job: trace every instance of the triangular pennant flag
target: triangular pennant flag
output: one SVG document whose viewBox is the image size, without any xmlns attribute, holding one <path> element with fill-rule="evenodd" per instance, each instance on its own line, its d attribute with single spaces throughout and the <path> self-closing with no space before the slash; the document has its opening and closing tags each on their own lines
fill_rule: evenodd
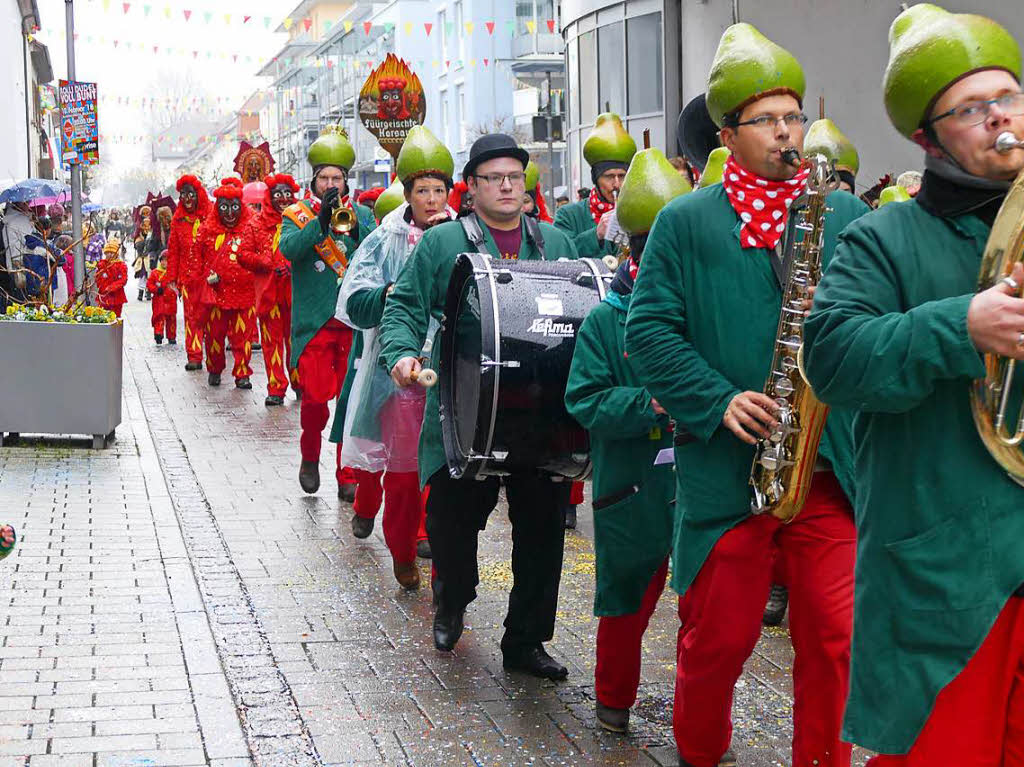
<svg viewBox="0 0 1024 767">
<path fill-rule="evenodd" d="M 144 13 L 144 17 L 148 17 L 150 13 L 151 9 L 151 5 L 144 5 L 143 8 Z"/>
<path fill-rule="evenodd" d="M 470 68 L 475 68 L 476 66 L 476 61 L 475 59 L 471 59 L 470 62 Z"/>
<path fill-rule="evenodd" d="M 191 10 L 186 9 L 183 11 L 186 21 L 189 21 L 191 16 L 192 12 Z"/>
<path fill-rule="evenodd" d="M 164 14 L 166 18 L 170 18 L 171 16 L 171 8 L 168 6 L 164 6 Z"/>
<path fill-rule="evenodd" d="M 234 62 L 237 62 L 238 56 L 238 54 L 233 54 L 232 57 Z"/>
<path fill-rule="evenodd" d="M 387 33 L 391 33 L 393 30 L 395 25 L 391 22 L 386 22 L 384 26 L 386 34 Z"/>
<path fill-rule="evenodd" d="M 526 20 L 526 26 L 529 33 L 532 34 L 536 31 L 536 21 L 532 20 Z"/>
<path fill-rule="evenodd" d="M 368 21 L 363 23 L 363 26 L 366 37 L 367 35 L 368 37 L 371 31 L 372 25 L 372 23 Z"/>
<path fill-rule="evenodd" d="M 326 32 L 330 30 L 333 24 L 334 23 L 330 20 L 325 20 L 324 25 L 323 24 L 325 33 Z"/>
<path fill-rule="evenodd" d="M 113 46 L 116 48 L 118 46 L 119 42 L 118 40 L 114 39 L 113 42 Z"/>
<path fill-rule="evenodd" d="M 455 26 L 453 22 L 446 22 L 445 27 L 446 36 L 450 37 L 454 35 L 454 30 Z"/>
<path fill-rule="evenodd" d="M 103 0 L 103 8 L 104 12 L 109 12 L 110 0 Z"/>
<path fill-rule="evenodd" d="M 208 12 L 204 12 L 204 19 L 205 23 L 209 24 L 213 15 L 212 12 L 206 11 Z"/>
<path fill-rule="evenodd" d="M 445 60 L 445 68 L 449 68 L 450 66 L 450 60 Z"/>
<path fill-rule="evenodd" d="M 464 23 L 464 27 L 467 35 L 472 35 L 474 27 L 474 23 L 471 21 Z"/>
<path fill-rule="evenodd" d="M 225 24 L 230 25 L 232 16 L 231 14 L 225 14 L 224 16 Z"/>
<path fill-rule="evenodd" d="M 549 32 L 553 34 L 555 31 L 555 19 L 548 19 L 546 22 Z"/>
<path fill-rule="evenodd" d="M 511 19 L 505 20 L 505 26 L 507 31 L 509 35 L 513 35 L 515 30 L 515 21 Z"/>
<path fill-rule="evenodd" d="M 283 21 L 283 25 L 285 30 L 289 30 L 292 25 L 293 21 L 291 17 L 286 17 Z"/>
<path fill-rule="evenodd" d="M 128 14 L 130 7 L 130 3 L 122 3 L 122 6 L 124 14 Z"/>
<path fill-rule="evenodd" d="M 411 22 L 405 22 L 404 27 L 404 31 L 406 35 L 410 35 L 412 33 L 413 25 Z"/>
<path fill-rule="evenodd" d="M 430 34 L 433 26 L 433 24 L 428 22 L 424 24 L 426 35 L 429 37 Z"/>
<path fill-rule="evenodd" d="M 198 52 L 199 51 L 195 50 L 193 52 L 193 57 L 196 58 L 197 58 L 198 54 Z"/>
<path fill-rule="evenodd" d="M 485 22 L 485 26 L 489 35 L 493 35 L 493 32 L 495 27 L 495 23 L 496 22 L 492 21 Z"/>
<path fill-rule="evenodd" d="M 249 23 L 248 22 L 253 18 L 249 15 L 244 15 L 243 18 L 243 24 Z"/>
<path fill-rule="evenodd" d="M 351 31 L 353 27 L 353 22 L 350 20 L 346 20 L 343 25 L 346 33 L 352 32 Z"/>
<path fill-rule="evenodd" d="M 270 24 L 272 20 L 272 18 L 268 16 L 264 16 L 264 25 L 265 29 L 269 29 Z"/>
<path fill-rule="evenodd" d="M 154 54 L 158 52 L 159 46 L 154 44 L 153 49 Z"/>
<path fill-rule="evenodd" d="M 309 31 L 312 25 L 312 19 L 308 17 L 303 19 L 303 24 L 305 31 Z"/>
<path fill-rule="evenodd" d="M 483 61 L 485 67 L 487 67 L 489 62 L 489 60 L 488 58 L 484 58 Z"/>
</svg>

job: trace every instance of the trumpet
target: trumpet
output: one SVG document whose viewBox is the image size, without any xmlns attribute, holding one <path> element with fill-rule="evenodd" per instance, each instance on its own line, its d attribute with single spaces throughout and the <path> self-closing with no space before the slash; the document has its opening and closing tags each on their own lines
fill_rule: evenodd
<svg viewBox="0 0 1024 767">
<path fill-rule="evenodd" d="M 341 235 L 349 233 L 354 227 L 356 223 L 356 216 L 352 209 L 340 205 L 332 211 L 331 218 L 331 228 L 334 233 Z"/>
</svg>

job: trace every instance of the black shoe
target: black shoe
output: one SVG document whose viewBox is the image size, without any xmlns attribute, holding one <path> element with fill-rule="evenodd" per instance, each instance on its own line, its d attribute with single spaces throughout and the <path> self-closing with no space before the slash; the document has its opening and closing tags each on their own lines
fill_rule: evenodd
<svg viewBox="0 0 1024 767">
<path fill-rule="evenodd" d="M 221 375 L 218 373 L 208 373 L 208 384 L 211 386 L 219 386 L 221 382 Z"/>
<path fill-rule="evenodd" d="M 541 678 L 556 680 L 565 680 L 568 675 L 568 670 L 549 655 L 541 644 L 509 651 L 503 651 L 503 665 L 506 670 L 513 671 L 520 671 Z"/>
<path fill-rule="evenodd" d="M 294 390 L 293 390 L 295 397 L 296 401 L 300 401 L 301 403 L 302 398 L 302 394 L 301 390 L 296 389 Z"/>
<path fill-rule="evenodd" d="M 265 399 L 265 406 L 270 407 L 275 406 L 279 406 L 283 405 L 283 397 L 278 395 L 268 395 Z"/>
<path fill-rule="evenodd" d="M 353 515 L 351 522 L 352 531 L 354 536 L 359 539 L 364 539 L 370 536 L 374 528 L 375 518 L 365 518 L 357 515 Z"/>
<path fill-rule="evenodd" d="M 137 300 L 141 302 L 144 300 L 144 296 L 145 292 L 144 290 L 139 290 L 138 292 L 138 296 Z"/>
<path fill-rule="evenodd" d="M 261 343 L 257 342 L 253 342 L 250 347 L 252 351 L 260 351 L 262 348 Z"/>
<path fill-rule="evenodd" d="M 168 344 L 171 345 L 176 345 L 176 339 L 172 338 L 170 339 L 168 339 Z"/>
<path fill-rule="evenodd" d="M 608 707 L 598 701 L 596 703 L 596 714 L 598 722 L 602 728 L 611 732 L 620 733 L 627 733 L 630 714 L 630 708 L 623 709 Z"/>
<path fill-rule="evenodd" d="M 320 483 L 318 462 L 303 460 L 300 465 L 299 480 L 302 490 L 308 494 L 312 494 L 318 491 Z"/>
<path fill-rule="evenodd" d="M 577 525 L 577 506 L 568 506 L 564 509 L 563 514 L 564 528 L 570 530 L 576 529 Z"/>
<path fill-rule="evenodd" d="M 147 290 L 145 294 L 145 300 L 150 302 L 152 298 L 152 294 Z"/>
<path fill-rule="evenodd" d="M 450 610 L 437 606 L 433 623 L 433 635 L 436 649 L 443 651 L 452 651 L 462 634 L 464 626 L 464 609 Z"/>
<path fill-rule="evenodd" d="M 237 389 L 250 390 L 253 388 L 250 379 L 247 377 L 237 378 L 235 383 Z"/>
<path fill-rule="evenodd" d="M 202 369 L 202 362 L 190 362 L 192 361 L 186 363 L 185 370 L 190 372 L 199 371 Z"/>
<path fill-rule="evenodd" d="M 778 584 L 772 584 L 770 594 L 764 610 L 762 622 L 767 626 L 777 626 L 781 624 L 785 615 L 788 604 L 788 591 L 785 586 Z"/>
<path fill-rule="evenodd" d="M 163 336 L 161 335 L 155 335 L 154 338 L 155 342 L 157 345 L 161 345 L 163 341 Z"/>
<path fill-rule="evenodd" d="M 357 485 L 352 483 L 348 483 L 344 484 L 339 484 L 338 491 L 338 496 L 341 501 L 348 503 L 353 503 L 356 496 Z"/>
<path fill-rule="evenodd" d="M 417 541 L 417 557 L 424 559 L 432 559 L 432 550 L 428 539 L 425 539 Z"/>
</svg>

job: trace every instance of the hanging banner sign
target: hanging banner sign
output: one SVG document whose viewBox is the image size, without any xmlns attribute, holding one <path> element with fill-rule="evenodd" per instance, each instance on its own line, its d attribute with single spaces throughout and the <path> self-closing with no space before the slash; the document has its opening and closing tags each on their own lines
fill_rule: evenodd
<svg viewBox="0 0 1024 767">
<path fill-rule="evenodd" d="M 359 93 L 358 110 L 361 121 L 368 131 L 374 135 L 380 144 L 395 160 L 410 129 L 425 122 L 426 104 L 422 85 L 419 79 L 404 60 L 389 52 L 386 58 L 368 77 Z"/>
<path fill-rule="evenodd" d="M 60 80 L 58 90 L 61 116 L 60 123 L 61 142 L 63 149 L 61 156 L 64 165 L 75 164 L 93 165 L 99 162 L 98 142 L 97 89 L 96 83 Z"/>
</svg>

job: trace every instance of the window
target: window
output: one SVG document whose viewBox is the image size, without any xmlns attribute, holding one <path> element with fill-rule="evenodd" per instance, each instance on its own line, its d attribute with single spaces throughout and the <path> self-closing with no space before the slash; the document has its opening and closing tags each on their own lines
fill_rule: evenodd
<svg viewBox="0 0 1024 767">
<path fill-rule="evenodd" d="M 447 20 L 447 13 L 443 10 L 438 13 L 438 30 L 440 34 L 441 48 L 441 62 L 448 60 L 448 43 Z"/>
<path fill-rule="evenodd" d="M 578 67 L 578 44 L 577 40 L 570 40 L 566 46 L 568 95 L 570 104 L 570 123 L 574 128 L 580 124 L 579 94 L 581 88 Z"/>
<path fill-rule="evenodd" d="M 597 47 L 598 103 L 598 112 L 612 111 L 621 114 L 625 113 L 625 96 L 624 65 L 625 55 L 622 22 L 616 22 L 598 29 Z"/>
<path fill-rule="evenodd" d="M 597 54 L 595 33 L 591 31 L 579 36 L 578 40 L 579 50 L 579 74 L 578 78 L 579 88 L 579 121 L 576 125 L 591 124 L 598 113 L 597 88 Z"/>
<path fill-rule="evenodd" d="M 516 34 L 523 35 L 529 34 L 529 29 L 526 23 L 534 20 L 534 0 L 516 0 L 515 10 Z"/>
<path fill-rule="evenodd" d="M 548 33 L 547 21 L 556 19 L 553 0 L 537 0 L 536 5 L 536 15 L 538 30 L 546 34 Z M 556 34 L 558 28 L 556 23 Z"/>
<path fill-rule="evenodd" d="M 455 87 L 456 101 L 456 120 L 458 124 L 459 136 L 458 147 L 465 148 L 467 141 L 467 132 L 466 123 L 467 115 L 465 101 L 465 94 L 464 85 L 460 84 Z"/>
<path fill-rule="evenodd" d="M 461 0 L 457 0 L 454 4 L 454 32 L 457 43 L 457 58 L 461 65 L 465 57 L 465 47 L 464 42 L 466 36 L 463 19 L 463 4 Z"/>
<path fill-rule="evenodd" d="M 440 92 L 441 118 L 441 142 L 447 145 L 449 142 L 449 135 L 448 131 L 449 125 L 449 118 L 447 90 L 443 88 Z"/>
<path fill-rule="evenodd" d="M 663 107 L 662 68 L 662 34 L 660 13 L 653 13 L 628 19 L 626 23 L 627 49 L 631 52 L 627 61 L 628 107 L 628 114 L 640 114 L 661 111 Z"/>
</svg>

